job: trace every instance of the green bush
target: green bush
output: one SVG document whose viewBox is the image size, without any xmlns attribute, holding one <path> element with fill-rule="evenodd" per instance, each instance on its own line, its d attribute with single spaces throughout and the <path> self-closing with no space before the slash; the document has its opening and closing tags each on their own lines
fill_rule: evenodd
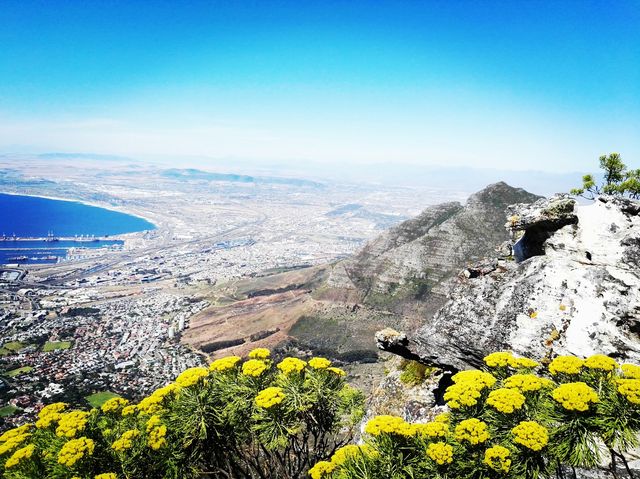
<svg viewBox="0 0 640 479">
<path fill-rule="evenodd" d="M 413 360 L 403 360 L 400 366 L 402 372 L 399 378 L 402 383 L 413 386 L 422 384 L 434 369 L 432 368 Z"/>
<path fill-rule="evenodd" d="M 507 352 L 498 352 L 485 357 L 487 371 L 462 371 L 453 376 L 453 382 L 444 395 L 450 411 L 427 423 L 408 423 L 398 416 L 376 416 L 365 427 L 365 439 L 362 445 L 350 445 L 338 450 L 329 461 L 318 462 L 310 471 L 312 479 L 400 479 L 421 478 L 474 479 L 497 478 L 528 479 L 562 477 L 565 470 L 578 467 L 592 468 L 600 464 L 605 456 L 627 467 L 622 453 L 637 445 L 640 428 L 640 366 L 626 364 L 620 366 L 611 357 L 596 355 L 584 360 L 571 356 L 558 356 L 545 368 L 528 358 L 517 358 Z"/>
<path fill-rule="evenodd" d="M 363 397 L 358 391 L 345 384 L 344 372 L 323 358 L 314 358 L 307 362 L 294 358 L 287 358 L 275 365 L 268 350 L 260 348 L 251 352 L 248 360 L 233 356 L 214 361 L 209 368 L 192 368 L 185 371 L 171 384 L 159 389 L 135 405 L 122 398 L 113 398 L 92 411 L 68 411 L 65 403 L 51 404 L 42 409 L 35 424 L 27 424 L 4 433 L 0 438 L 0 468 L 6 478 L 99 479 L 132 478 L 181 478 L 210 477 L 229 478 L 304 477 L 311 465 L 330 456 L 339 447 L 349 441 L 363 414 Z"/>
</svg>

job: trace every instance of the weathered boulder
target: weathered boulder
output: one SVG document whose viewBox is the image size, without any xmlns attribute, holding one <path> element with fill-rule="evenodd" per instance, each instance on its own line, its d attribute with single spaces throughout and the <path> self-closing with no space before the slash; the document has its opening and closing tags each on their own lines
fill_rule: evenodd
<svg viewBox="0 0 640 479">
<path fill-rule="evenodd" d="M 536 358 L 569 353 L 581 356 L 603 353 L 625 360 L 640 361 L 640 203 L 632 200 L 602 196 L 591 205 L 579 205 L 565 196 L 538 201 L 531 205 L 515 205 L 506 227 L 513 232 L 523 231 L 524 235 L 517 241 L 522 245 L 520 261 L 501 262 L 500 267 L 482 274 L 460 275 L 447 303 L 417 331 L 404 340 L 404 351 L 396 345 L 393 352 L 447 369 L 462 369 L 481 366 L 483 357 L 491 351 L 508 350 Z M 385 350 L 385 345 L 379 342 L 378 346 Z"/>
</svg>

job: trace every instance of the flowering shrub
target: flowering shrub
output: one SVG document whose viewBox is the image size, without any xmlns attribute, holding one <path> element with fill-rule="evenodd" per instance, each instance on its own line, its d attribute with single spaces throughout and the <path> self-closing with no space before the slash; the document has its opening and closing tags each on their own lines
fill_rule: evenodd
<svg viewBox="0 0 640 479">
<path fill-rule="evenodd" d="M 377 416 L 369 420 L 364 429 L 365 434 L 359 454 L 351 454 L 347 460 L 334 457 L 315 466 L 310 472 L 313 479 L 409 479 L 413 478 L 458 479 L 535 479 L 545 477 L 565 477 L 562 472 L 565 467 L 594 467 L 602 462 L 603 444 L 608 450 L 607 458 L 625 461 L 621 453 L 637 446 L 640 429 L 640 366 L 626 364 L 620 365 L 613 359 L 600 354 L 585 359 L 569 356 L 558 356 L 545 367 L 529 358 L 518 358 L 509 352 L 496 352 L 485 357 L 486 371 L 462 371 L 452 376 L 453 383 L 443 394 L 450 411 L 429 422 L 412 424 L 397 416 Z"/>
<path fill-rule="evenodd" d="M 0 434 L 0 475 L 9 479 L 44 478 L 61 479 L 188 478 L 213 477 L 236 478 L 306 478 L 310 467 L 335 454 L 335 461 L 326 467 L 316 464 L 313 474 L 322 475 L 339 464 L 351 463 L 366 451 L 358 446 L 346 446 L 363 414 L 363 396 L 346 384 L 343 371 L 324 358 L 313 358 L 308 362 L 288 357 L 276 365 L 267 349 L 259 348 L 252 351 L 248 360 L 233 356 L 215 360 L 209 368 L 195 367 L 182 372 L 173 383 L 158 389 L 135 405 L 122 398 L 110 399 L 99 408 L 88 411 L 69 410 L 65 403 L 50 404 L 41 410 L 36 424 L 26 424 Z"/>
</svg>

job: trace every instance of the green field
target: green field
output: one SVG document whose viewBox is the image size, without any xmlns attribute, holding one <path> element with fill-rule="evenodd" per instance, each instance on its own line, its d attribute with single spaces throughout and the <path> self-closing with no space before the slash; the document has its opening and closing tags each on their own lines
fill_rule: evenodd
<svg viewBox="0 0 640 479">
<path fill-rule="evenodd" d="M 24 366 L 26 367 L 21 367 L 7 372 L 6 375 L 9 377 L 15 377 L 21 374 L 27 373 L 31 371 L 33 368 L 29 366 Z"/>
<path fill-rule="evenodd" d="M 15 341 L 16 342 L 10 342 L 4 343 L 0 349 L 0 356 L 3 356 L 11 354 L 16 352 L 24 348 L 25 346 L 23 343 Z"/>
<path fill-rule="evenodd" d="M 85 397 L 85 399 L 92 407 L 96 408 L 100 407 L 103 403 L 112 398 L 119 397 L 119 395 L 108 391 L 102 392 L 95 393 Z"/>
<path fill-rule="evenodd" d="M 68 349 L 72 346 L 70 341 L 56 341 L 54 342 L 48 342 L 44 344 L 43 350 L 44 352 L 48 352 L 56 350 L 63 350 Z"/>
<path fill-rule="evenodd" d="M 20 409 L 14 406 L 8 405 L 9 406 L 0 407 L 0 417 L 4 417 L 9 416 L 13 414 L 19 410 Z"/>
</svg>

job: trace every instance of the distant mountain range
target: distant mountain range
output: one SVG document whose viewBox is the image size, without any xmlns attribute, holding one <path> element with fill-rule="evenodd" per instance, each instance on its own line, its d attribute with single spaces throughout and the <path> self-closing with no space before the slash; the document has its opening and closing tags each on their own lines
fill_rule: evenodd
<svg viewBox="0 0 640 479">
<path fill-rule="evenodd" d="M 181 169 L 172 168 L 162 171 L 161 175 L 168 178 L 190 181 L 223 181 L 245 183 L 259 183 L 278 184 L 318 188 L 323 188 L 326 186 L 322 183 L 304 179 L 264 176 L 254 176 L 225 173 L 215 173 L 193 168 Z"/>
</svg>

